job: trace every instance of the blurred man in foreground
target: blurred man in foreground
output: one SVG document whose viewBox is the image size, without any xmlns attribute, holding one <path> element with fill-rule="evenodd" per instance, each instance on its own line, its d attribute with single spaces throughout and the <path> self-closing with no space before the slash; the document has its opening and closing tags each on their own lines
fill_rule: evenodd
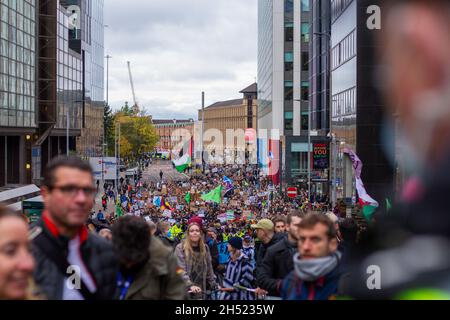
<svg viewBox="0 0 450 320">
<path fill-rule="evenodd" d="M 365 298 L 424 299 L 449 298 L 450 286 L 450 216 L 448 197 L 450 191 L 450 2 L 446 0 L 427 1 L 423 0 L 387 1 L 383 15 L 386 20 L 383 29 L 383 53 L 385 69 L 382 80 L 385 85 L 384 92 L 388 101 L 390 114 L 395 114 L 399 129 L 397 133 L 404 167 L 410 177 L 406 184 L 399 205 L 388 217 L 377 217 L 377 228 L 372 239 L 373 248 L 353 274 L 351 287 L 355 297 Z"/>
</svg>

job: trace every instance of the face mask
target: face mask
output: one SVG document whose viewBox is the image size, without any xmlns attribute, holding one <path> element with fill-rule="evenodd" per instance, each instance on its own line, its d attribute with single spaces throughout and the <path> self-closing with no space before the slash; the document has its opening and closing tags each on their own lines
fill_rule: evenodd
<svg viewBox="0 0 450 320">
<path fill-rule="evenodd" d="M 339 251 L 329 256 L 321 258 L 305 260 L 301 260 L 298 252 L 294 257 L 294 269 L 297 275 L 301 280 L 309 282 L 314 281 L 318 279 L 327 275 L 336 268 L 340 260 L 342 255 Z"/>
</svg>

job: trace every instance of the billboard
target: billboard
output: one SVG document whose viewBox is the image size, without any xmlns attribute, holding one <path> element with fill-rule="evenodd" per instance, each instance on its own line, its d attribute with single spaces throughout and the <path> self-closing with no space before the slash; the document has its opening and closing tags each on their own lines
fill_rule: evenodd
<svg viewBox="0 0 450 320">
<path fill-rule="evenodd" d="M 116 158 L 112 157 L 92 157 L 89 162 L 93 170 L 94 178 L 96 180 L 116 180 L 117 174 L 117 162 Z"/>
<path fill-rule="evenodd" d="M 321 170 L 328 169 L 329 167 L 329 151 L 328 144 L 324 143 L 315 143 L 313 146 L 313 169 L 316 170 Z"/>
</svg>

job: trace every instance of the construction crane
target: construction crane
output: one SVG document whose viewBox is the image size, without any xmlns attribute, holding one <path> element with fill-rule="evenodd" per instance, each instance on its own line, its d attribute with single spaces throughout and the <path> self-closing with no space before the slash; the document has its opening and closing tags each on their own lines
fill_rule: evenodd
<svg viewBox="0 0 450 320">
<path fill-rule="evenodd" d="M 132 92 L 134 104 L 132 108 L 133 112 L 136 114 L 138 114 L 140 110 L 139 111 L 139 106 L 137 101 L 136 98 L 134 84 L 131 69 L 131 65 L 130 61 L 127 61 L 128 68 L 130 81 Z"/>
</svg>

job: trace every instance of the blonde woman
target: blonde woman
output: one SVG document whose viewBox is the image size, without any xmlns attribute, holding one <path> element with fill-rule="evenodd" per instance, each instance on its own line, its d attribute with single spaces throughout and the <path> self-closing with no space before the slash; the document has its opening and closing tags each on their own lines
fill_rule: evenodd
<svg viewBox="0 0 450 320">
<path fill-rule="evenodd" d="M 201 218 L 195 217 L 188 222 L 188 227 L 186 233 L 186 237 L 184 241 L 177 245 L 175 251 L 179 261 L 180 266 L 183 270 L 182 277 L 186 282 L 189 290 L 193 295 L 193 299 L 201 299 L 203 293 L 209 290 L 213 290 L 217 288 L 215 277 L 211 261 L 211 257 L 208 246 L 204 243 L 204 236 L 202 230 L 202 222 Z"/>
<path fill-rule="evenodd" d="M 36 299 L 37 297 L 32 296 L 31 292 L 33 288 L 32 278 L 32 274 L 34 270 L 35 262 L 30 250 L 30 242 L 28 236 L 28 225 L 24 217 L 20 215 L 10 211 L 4 207 L 0 207 L 0 300 L 19 300 Z"/>
</svg>

